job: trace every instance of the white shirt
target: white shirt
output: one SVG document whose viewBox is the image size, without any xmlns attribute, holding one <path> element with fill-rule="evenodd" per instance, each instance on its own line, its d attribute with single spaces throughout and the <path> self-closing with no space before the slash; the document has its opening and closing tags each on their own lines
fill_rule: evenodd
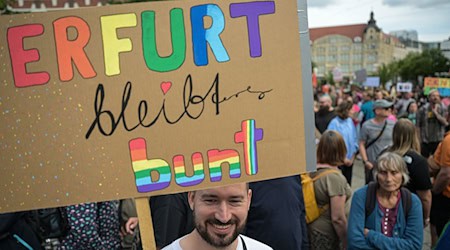
<svg viewBox="0 0 450 250">
<path fill-rule="evenodd" d="M 240 237 L 242 237 L 245 243 L 247 250 L 272 250 L 272 248 L 267 245 L 256 240 L 250 238 L 243 235 L 239 235 L 238 240 L 238 245 L 236 249 L 237 250 L 244 250 Z M 176 240 L 169 245 L 162 249 L 163 250 L 183 250 L 180 245 L 180 241 L 187 236 L 184 236 Z"/>
</svg>

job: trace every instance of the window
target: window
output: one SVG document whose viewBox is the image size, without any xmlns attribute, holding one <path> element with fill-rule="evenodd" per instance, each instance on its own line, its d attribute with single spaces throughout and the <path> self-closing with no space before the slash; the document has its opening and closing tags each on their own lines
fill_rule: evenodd
<svg viewBox="0 0 450 250">
<path fill-rule="evenodd" d="M 349 65 L 347 64 L 343 64 L 342 66 L 341 64 L 341 69 L 343 73 L 349 73 Z"/>
<path fill-rule="evenodd" d="M 325 47 L 319 47 L 316 49 L 317 53 L 324 54 L 325 52 Z"/>
<path fill-rule="evenodd" d="M 324 62 L 325 60 L 325 56 L 323 55 L 316 55 L 315 57 L 315 61 L 318 62 Z"/>
<path fill-rule="evenodd" d="M 349 59 L 349 54 L 341 54 L 340 57 L 341 60 L 344 61 L 348 61 Z"/>
<path fill-rule="evenodd" d="M 336 62 L 337 58 L 337 56 L 335 55 L 328 55 L 327 57 L 327 61 L 332 62 Z"/>
<path fill-rule="evenodd" d="M 350 50 L 350 47 L 346 45 L 345 46 L 341 46 L 340 49 L 342 52 L 346 52 Z"/>
<path fill-rule="evenodd" d="M 363 68 L 361 64 L 353 64 L 352 68 L 353 66 L 353 71 L 355 71 Z"/>
<path fill-rule="evenodd" d="M 376 62 L 377 60 L 377 56 L 375 55 L 368 55 L 367 58 L 368 62 Z"/>
<path fill-rule="evenodd" d="M 362 59 L 362 54 L 360 53 L 356 53 L 352 55 L 352 59 L 355 61 L 361 61 Z"/>
</svg>

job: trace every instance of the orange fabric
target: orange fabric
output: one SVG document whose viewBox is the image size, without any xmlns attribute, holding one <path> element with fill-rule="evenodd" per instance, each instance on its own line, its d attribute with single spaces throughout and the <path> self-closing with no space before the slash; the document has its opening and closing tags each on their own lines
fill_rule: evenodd
<svg viewBox="0 0 450 250">
<path fill-rule="evenodd" d="M 442 168 L 447 167 L 445 168 L 449 168 L 450 166 L 450 132 L 447 132 L 443 140 L 439 145 L 434 154 L 434 159 L 437 164 Z M 446 189 L 443 191 L 443 195 L 450 198 L 450 185 L 448 185 Z"/>
</svg>

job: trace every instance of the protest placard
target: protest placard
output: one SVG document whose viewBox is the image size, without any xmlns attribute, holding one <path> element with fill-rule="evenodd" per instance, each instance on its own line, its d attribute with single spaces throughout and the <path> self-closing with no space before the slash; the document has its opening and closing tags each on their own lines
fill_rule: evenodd
<svg viewBox="0 0 450 250">
<path fill-rule="evenodd" d="M 379 87 L 380 85 L 380 77 L 367 77 L 365 83 L 364 81 L 363 86 L 372 87 Z"/>
<path fill-rule="evenodd" d="M 396 84 L 396 88 L 397 92 L 401 92 L 405 93 L 406 92 L 412 92 L 413 87 L 412 83 L 408 82 L 399 82 Z"/>
<path fill-rule="evenodd" d="M 300 53 L 296 1 L 173 1 L 86 8 L 63 11 L 1 16 L 0 56 L 2 75 L 0 88 L 1 132 L 0 137 L 2 178 L 0 212 L 21 211 L 30 209 L 179 192 L 239 182 L 260 180 L 292 175 L 305 171 L 305 144 Z"/>
<path fill-rule="evenodd" d="M 427 95 L 433 89 L 437 89 L 439 92 L 441 96 L 450 96 L 450 79 L 448 78 L 429 77 L 425 77 L 424 82 L 424 94 Z"/>
</svg>

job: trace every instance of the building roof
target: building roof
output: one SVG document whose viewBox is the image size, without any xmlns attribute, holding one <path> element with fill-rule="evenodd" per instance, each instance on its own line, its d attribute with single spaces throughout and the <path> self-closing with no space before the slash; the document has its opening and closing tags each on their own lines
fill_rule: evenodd
<svg viewBox="0 0 450 250">
<path fill-rule="evenodd" d="M 310 34 L 310 40 L 313 42 L 318 39 L 325 36 L 330 35 L 342 35 L 348 37 L 353 41 L 355 37 L 360 37 L 362 40 L 363 38 L 365 28 L 369 25 L 365 24 L 355 24 L 353 25 L 346 25 L 340 26 L 326 27 L 314 28 L 310 28 L 309 32 Z"/>
</svg>

